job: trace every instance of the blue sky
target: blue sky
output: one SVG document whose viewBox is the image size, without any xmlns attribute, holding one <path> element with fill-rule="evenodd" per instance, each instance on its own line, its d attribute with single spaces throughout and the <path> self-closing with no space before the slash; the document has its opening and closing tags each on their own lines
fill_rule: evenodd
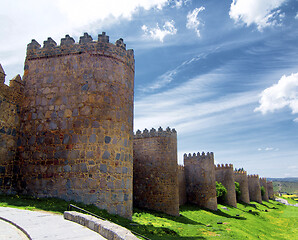
<svg viewBox="0 0 298 240">
<path fill-rule="evenodd" d="M 134 49 L 136 62 L 135 77 L 135 112 L 134 131 L 169 126 L 176 129 L 178 133 L 178 160 L 182 163 L 184 153 L 204 152 L 214 151 L 216 163 L 232 163 L 237 168 L 243 167 L 250 174 L 259 174 L 264 177 L 298 177 L 298 0 L 236 0 L 232 1 L 204 0 L 132 0 L 128 1 L 116 0 L 103 1 L 93 0 L 55 0 L 51 1 L 23 0 L 8 1 L 0 0 L 0 61 L 7 75 L 6 82 L 17 74 L 22 74 L 27 44 L 34 38 L 41 44 L 50 36 L 59 44 L 62 37 L 69 33 L 77 41 L 84 32 L 88 32 L 95 40 L 99 32 L 106 31 L 112 43 L 121 37 L 129 48 Z"/>
</svg>

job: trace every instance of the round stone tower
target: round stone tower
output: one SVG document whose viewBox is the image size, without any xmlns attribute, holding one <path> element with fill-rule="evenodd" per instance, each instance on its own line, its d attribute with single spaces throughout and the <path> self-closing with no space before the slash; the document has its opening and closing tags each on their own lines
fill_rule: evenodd
<svg viewBox="0 0 298 240">
<path fill-rule="evenodd" d="M 19 155 L 19 167 L 18 188 L 24 193 L 42 197 L 58 197 L 63 199 L 80 201 L 89 204 L 95 204 L 111 213 L 130 218 L 132 214 L 133 136 L 134 57 L 133 50 L 126 50 L 126 46 L 121 38 L 114 44 L 109 43 L 109 37 L 103 33 L 98 36 L 98 41 L 93 41 L 91 36 L 86 33 L 80 39 L 79 43 L 75 43 L 74 39 L 67 35 L 62 40 L 59 47 L 51 37 L 45 41 L 42 49 L 39 43 L 34 40 L 28 45 L 24 71 L 25 95 L 21 113 L 21 126 L 23 133 L 18 143 Z"/>
</svg>

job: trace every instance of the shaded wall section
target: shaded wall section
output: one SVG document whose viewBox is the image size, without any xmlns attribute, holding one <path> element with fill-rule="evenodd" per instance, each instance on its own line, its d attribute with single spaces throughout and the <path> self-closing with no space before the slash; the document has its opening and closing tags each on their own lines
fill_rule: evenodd
<svg viewBox="0 0 298 240">
<path fill-rule="evenodd" d="M 176 131 L 169 128 L 167 128 L 165 132 L 161 127 L 157 131 L 151 128 L 150 133 L 146 128 L 142 133 L 138 130 L 134 137 L 134 144 L 133 149 L 134 155 L 133 187 L 134 206 L 160 211 L 172 215 L 179 216 L 179 194 L 178 175 L 177 152 L 177 135 Z"/>
<path fill-rule="evenodd" d="M 215 177 L 214 160 L 214 156 L 212 152 L 205 154 L 203 151 L 202 154 L 199 153 L 191 155 L 192 154 L 184 154 L 184 163 L 186 184 L 187 202 L 195 204 L 201 207 L 204 207 L 213 210 L 217 210 L 217 203 L 216 190 Z"/>
<path fill-rule="evenodd" d="M 179 191 L 179 204 L 180 206 L 185 204 L 187 202 L 186 193 L 186 188 L 185 171 L 184 166 L 179 165 L 178 168 L 178 175 Z"/>
<path fill-rule="evenodd" d="M 267 201 L 269 201 L 268 192 L 267 186 L 267 182 L 266 178 L 260 178 L 260 185 L 262 188 L 263 186 L 265 191 L 264 194 L 262 196 L 262 200 L 265 201 L 269 202 Z"/>
<path fill-rule="evenodd" d="M 23 83 L 19 75 L 12 79 L 9 86 L 4 84 L 5 80 L 5 72 L 0 64 L 0 192 L 5 193 L 13 193 L 14 181 L 14 173 L 16 170 L 14 167 L 14 161 L 16 156 L 19 132 L 20 122 L 20 104 L 22 101 Z"/>
<path fill-rule="evenodd" d="M 248 175 L 248 179 L 249 191 L 250 201 L 255 201 L 259 203 L 262 203 L 261 188 L 260 186 L 259 175 Z"/>
<path fill-rule="evenodd" d="M 274 199 L 274 194 L 273 185 L 272 181 L 268 181 L 270 182 L 267 182 L 268 198 L 270 199 Z"/>
<path fill-rule="evenodd" d="M 248 181 L 247 175 L 246 171 L 234 171 L 234 180 L 239 183 L 240 187 L 241 195 L 239 200 L 245 203 L 249 204 L 250 202 L 249 196 Z"/>
</svg>

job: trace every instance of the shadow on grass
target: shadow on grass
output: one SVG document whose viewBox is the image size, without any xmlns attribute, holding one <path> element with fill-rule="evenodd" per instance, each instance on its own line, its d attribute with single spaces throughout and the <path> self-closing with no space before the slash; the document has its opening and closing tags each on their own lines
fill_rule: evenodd
<svg viewBox="0 0 298 240">
<path fill-rule="evenodd" d="M 216 211 L 205 208 L 199 208 L 198 206 L 191 204 L 186 204 L 188 205 L 181 206 L 181 210 L 184 211 L 195 211 L 202 210 L 213 213 L 215 215 L 216 215 L 228 218 L 232 218 L 242 220 L 246 220 L 246 218 L 238 216 L 234 216 L 230 215 L 227 213 L 223 212 L 223 210 L 219 209 Z M 227 207 L 231 207 L 232 206 L 224 205 L 222 203 L 222 205 Z M 202 225 L 206 225 L 201 223 L 200 223 Z"/>
<path fill-rule="evenodd" d="M 164 218 L 175 222 L 186 224 L 197 225 L 201 225 L 205 226 L 206 225 L 199 222 L 195 221 L 194 221 L 182 215 L 178 216 L 173 216 L 156 211 L 152 210 L 138 208 L 134 208 L 134 214 L 137 213 L 143 213 L 145 212 L 154 215 L 156 217 Z M 196 210 L 198 210 L 197 208 Z"/>
<path fill-rule="evenodd" d="M 220 209 L 216 210 L 218 211 L 211 211 L 213 214 L 224 217 L 229 218 L 231 218 L 241 220 L 246 220 L 246 218 L 244 217 L 236 216 L 232 216 L 224 212 Z"/>
</svg>

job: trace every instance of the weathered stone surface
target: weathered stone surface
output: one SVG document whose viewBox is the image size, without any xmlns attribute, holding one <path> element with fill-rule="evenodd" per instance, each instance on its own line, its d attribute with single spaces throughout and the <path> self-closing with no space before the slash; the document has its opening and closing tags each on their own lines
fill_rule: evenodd
<svg viewBox="0 0 298 240">
<path fill-rule="evenodd" d="M 248 175 L 248 179 L 249 193 L 250 201 L 255 201 L 259 203 L 262 203 L 261 188 L 260 184 L 259 175 Z"/>
<path fill-rule="evenodd" d="M 16 154 L 16 149 L 22 143 L 19 137 L 20 123 L 20 105 L 23 100 L 23 82 L 19 75 L 11 80 L 9 86 L 4 84 L 5 80 L 5 73 L 0 63 L 0 193 L 13 193 L 13 185 L 14 174 L 17 169 L 14 165 L 14 161 Z M 35 141 L 35 138 L 31 138 L 29 144 Z"/>
<path fill-rule="evenodd" d="M 191 155 L 192 154 L 184 154 L 184 164 L 186 184 L 187 201 L 194 204 L 198 205 L 198 206 L 207 208 L 213 210 L 217 210 L 216 186 L 215 181 L 214 155 L 212 152 L 207 154 L 203 153 L 199 153 Z"/>
<path fill-rule="evenodd" d="M 137 134 L 134 137 L 134 145 L 133 149 L 134 153 L 133 157 L 134 169 L 133 173 L 134 205 L 137 206 L 164 212 L 171 215 L 179 216 L 179 197 L 177 153 L 177 135 L 175 130 L 164 131 L 161 129 L 158 134 L 147 135 L 145 130 L 143 135 Z M 128 167 L 127 172 L 130 172 Z M 125 172 L 127 170 L 122 168 Z"/>
<path fill-rule="evenodd" d="M 132 214 L 132 171 L 133 167 L 132 154 L 133 111 L 134 57 L 132 51 L 126 51 L 122 45 L 109 43 L 105 35 L 99 42 L 93 41 L 91 35 L 85 34 L 77 45 L 69 35 L 61 40 L 61 46 L 57 46 L 53 39 L 49 38 L 42 47 L 35 41 L 28 45 L 25 63 L 24 80 L 24 100 L 20 102 L 21 135 L 18 141 L 19 145 L 18 149 L 20 158 L 17 163 L 16 189 L 22 193 L 31 194 L 37 196 L 53 196 L 96 204 L 110 212 L 129 218 Z M 16 135 L 14 126 L 8 127 L 3 126 L 5 131 L 5 136 Z M 118 154 L 131 157 L 121 162 L 117 158 Z M 120 188 L 122 180 L 126 183 L 124 188 Z M 123 195 L 128 196 L 128 201 L 123 201 Z M 115 144 L 110 141 L 113 139 L 119 139 Z M 46 170 L 42 172 L 40 166 L 44 166 Z M 3 165 L 8 173 L 9 168 Z M 117 172 L 116 167 L 122 170 Z M 5 140 L 6 145 L 10 142 Z"/>
<path fill-rule="evenodd" d="M 180 206 L 185 204 L 187 201 L 186 190 L 186 186 L 185 171 L 184 166 L 179 165 L 178 168 L 178 177 L 179 193 L 179 204 Z"/>
</svg>

